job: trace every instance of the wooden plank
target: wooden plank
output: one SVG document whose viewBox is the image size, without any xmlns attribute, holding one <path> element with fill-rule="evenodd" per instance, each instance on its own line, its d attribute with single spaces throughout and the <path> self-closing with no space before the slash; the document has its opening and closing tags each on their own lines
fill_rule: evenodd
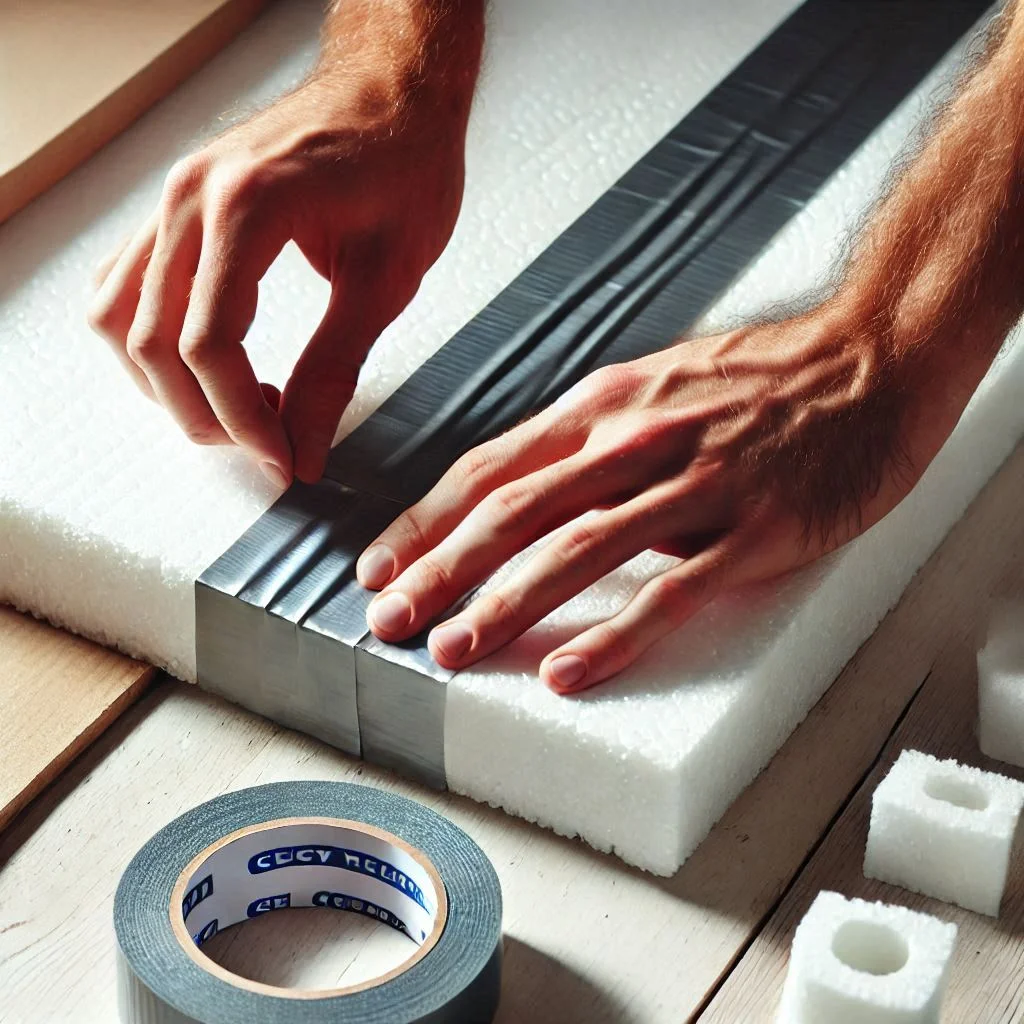
<svg viewBox="0 0 1024 1024">
<path fill-rule="evenodd" d="M 0 605 L 0 720 L 4 727 L 4 751 L 0 763 L 0 830 L 139 696 L 153 677 L 154 669 Z"/>
<path fill-rule="evenodd" d="M 901 750 L 910 748 L 961 761 L 1024 780 L 1024 771 L 986 757 L 979 750 L 975 734 L 977 710 L 976 641 L 956 631 L 936 654 L 930 675 L 871 772 L 743 958 L 700 1019 L 701 1024 L 774 1021 L 788 962 L 788 954 L 794 929 L 819 891 L 827 889 L 858 897 L 909 906 L 957 923 L 959 931 L 943 1021 L 1002 1024 L 1024 1021 L 1024 841 L 1019 833 L 999 919 L 981 915 L 863 877 L 862 864 L 870 814 L 871 795 Z M 1024 564 L 1018 552 L 1008 552 L 1004 573 L 997 586 L 1012 593 L 1024 593 Z M 985 615 L 987 602 L 981 602 L 980 614 Z"/>
<path fill-rule="evenodd" d="M 0 0 L 0 187 L 0 223 L 53 184 L 96 151 L 226 45 L 265 6 L 266 0 L 166 0 L 144 3 L 131 0 Z"/>
<path fill-rule="evenodd" d="M 409 794 L 449 816 L 480 843 L 496 865 L 504 889 L 507 954 L 501 1022 L 673 1022 L 695 1015 L 744 949 L 875 757 L 947 640 L 970 635 L 977 609 L 1006 564 L 1024 555 L 1024 524 L 1017 513 L 1024 497 L 1024 450 L 1019 450 L 985 491 L 901 602 L 759 779 L 741 797 L 683 869 L 670 880 L 654 878 L 580 845 L 462 798 L 426 791 L 186 687 L 163 685 L 124 717 L 0 841 L 0 991 L 0 1022 L 60 1018 L 73 1006 L 79 1020 L 114 1018 L 114 943 L 109 925 L 114 887 L 128 859 L 153 831 L 185 809 L 228 789 L 287 778 L 349 778 Z M 325 983 L 325 961 L 334 947 L 320 935 L 310 947 L 305 915 L 277 914 L 259 927 L 287 929 L 296 955 L 285 973 L 290 983 Z M 249 957 L 234 955 L 233 966 L 264 977 L 256 942 Z M 63 864 L 63 870 L 38 871 L 42 861 Z"/>
</svg>

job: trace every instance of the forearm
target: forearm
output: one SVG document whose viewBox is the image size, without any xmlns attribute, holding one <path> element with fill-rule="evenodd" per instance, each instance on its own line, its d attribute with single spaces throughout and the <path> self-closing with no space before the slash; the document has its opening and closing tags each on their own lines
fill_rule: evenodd
<svg viewBox="0 0 1024 1024">
<path fill-rule="evenodd" d="M 836 299 L 839 308 L 884 341 L 883 364 L 908 369 L 912 380 L 918 367 L 930 378 L 942 371 L 951 390 L 972 392 L 1009 329 L 1024 311 L 1024 290 L 1019 286 L 1024 269 L 1024 15 L 1018 2 L 1005 11 L 986 55 L 939 118 L 931 136 L 874 215 L 854 254 Z"/>
<path fill-rule="evenodd" d="M 361 103 L 371 115 L 384 114 L 390 118 L 423 101 L 437 110 L 438 115 L 466 120 L 481 60 L 484 26 L 483 0 L 335 0 L 325 19 L 320 57 L 310 80 L 349 94 L 352 85 L 358 89 Z"/>
</svg>

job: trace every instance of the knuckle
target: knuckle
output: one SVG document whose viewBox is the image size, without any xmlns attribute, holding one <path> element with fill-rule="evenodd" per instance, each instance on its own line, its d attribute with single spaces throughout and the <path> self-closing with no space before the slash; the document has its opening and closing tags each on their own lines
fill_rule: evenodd
<svg viewBox="0 0 1024 1024">
<path fill-rule="evenodd" d="M 448 594 L 453 592 L 453 582 L 450 570 L 442 563 L 428 555 L 420 559 L 418 573 L 426 584 L 429 590 Z"/>
<path fill-rule="evenodd" d="M 670 490 L 671 495 L 675 502 L 696 501 L 712 502 L 716 495 L 728 490 L 731 486 L 731 468 L 724 454 L 714 453 L 696 457 Z"/>
<path fill-rule="evenodd" d="M 510 625 L 518 619 L 519 612 L 510 597 L 498 591 L 494 591 L 479 598 L 481 616 L 489 625 L 501 627 Z"/>
<path fill-rule="evenodd" d="M 632 450 L 645 449 L 662 449 L 679 441 L 681 434 L 680 427 L 672 416 L 658 414 L 644 417 L 636 423 L 629 438 L 630 445 Z"/>
<path fill-rule="evenodd" d="M 638 384 L 638 374 L 629 364 L 609 364 L 595 371 L 587 377 L 589 398 L 602 404 L 613 403 L 634 392 Z"/>
<path fill-rule="evenodd" d="M 523 484 L 519 482 L 505 485 L 492 492 L 482 503 L 483 516 L 487 522 L 498 523 L 505 529 L 514 529 L 526 525 L 537 500 L 537 496 L 529 491 Z"/>
<path fill-rule="evenodd" d="M 478 492 L 481 488 L 486 486 L 495 468 L 495 461 L 490 444 L 484 444 L 469 451 L 458 460 L 455 465 L 455 474 L 461 487 L 472 493 Z"/>
<path fill-rule="evenodd" d="M 616 663 L 628 662 L 633 656 L 633 645 L 624 633 L 609 622 L 603 622 L 596 625 L 593 629 L 593 635 L 594 646 L 604 655 Z"/>
<path fill-rule="evenodd" d="M 251 209 L 267 185 L 267 173 L 257 166 L 250 165 L 217 171 L 211 175 L 208 186 L 208 198 L 215 213 L 229 216 Z"/>
<path fill-rule="evenodd" d="M 104 335 L 109 334 L 115 329 L 115 305 L 110 302 L 101 302 L 94 300 L 87 309 L 86 317 L 88 325 L 95 333 Z"/>
<path fill-rule="evenodd" d="M 601 541 L 592 525 L 585 523 L 578 523 L 568 529 L 554 548 L 555 555 L 564 566 L 591 556 Z"/>
<path fill-rule="evenodd" d="M 180 205 L 194 194 L 202 182 L 205 172 L 205 163 L 197 153 L 177 161 L 170 169 L 165 179 L 163 190 L 163 201 L 166 208 L 174 208 Z"/>
<path fill-rule="evenodd" d="M 584 447 L 589 463 L 590 472 L 603 476 L 609 475 L 614 478 L 621 476 L 624 471 L 631 476 L 635 471 L 637 456 L 645 453 L 651 438 L 641 431 L 632 429 L 626 430 L 617 429 L 613 436 L 609 431 L 598 428 L 591 432 Z"/>
<path fill-rule="evenodd" d="M 216 423 L 212 422 L 199 422 L 189 424 L 185 429 L 186 436 L 195 444 L 205 446 L 213 445 L 218 442 L 220 434 Z"/>
<path fill-rule="evenodd" d="M 420 513 L 415 505 L 401 515 L 394 523 L 388 532 L 394 531 L 404 542 L 409 544 L 416 550 L 426 550 L 428 546 L 425 529 L 420 520 Z"/>
<path fill-rule="evenodd" d="M 190 369 L 200 371 L 209 366 L 211 357 L 211 334 L 206 331 L 195 329 L 182 334 L 178 347 L 181 358 Z"/>
<path fill-rule="evenodd" d="M 141 326 L 134 325 L 130 330 L 126 342 L 126 350 L 129 357 L 140 366 L 152 365 L 158 360 L 161 347 L 161 339 L 157 332 L 148 323 Z"/>
<path fill-rule="evenodd" d="M 651 584 L 652 597 L 657 605 L 670 611 L 683 611 L 691 605 L 696 584 L 694 577 L 685 577 L 677 575 L 663 575 L 653 580 Z"/>
<path fill-rule="evenodd" d="M 681 624 L 704 605 L 712 597 L 715 574 L 709 567 L 684 575 L 665 575 L 652 581 L 653 598 L 660 611 L 676 624 Z"/>
<path fill-rule="evenodd" d="M 493 462 L 488 455 L 486 443 L 474 448 L 455 463 L 463 483 L 471 483 L 488 474 L 492 468 Z"/>
</svg>

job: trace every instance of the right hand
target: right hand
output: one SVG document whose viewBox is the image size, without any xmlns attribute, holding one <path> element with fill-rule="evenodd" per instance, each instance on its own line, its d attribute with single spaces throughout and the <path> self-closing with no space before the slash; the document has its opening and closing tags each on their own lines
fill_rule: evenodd
<svg viewBox="0 0 1024 1024">
<path fill-rule="evenodd" d="M 363 359 L 379 334 L 404 308 L 451 236 L 461 202 L 464 174 L 464 138 L 470 98 L 437 97 L 427 85 L 403 94 L 342 79 L 319 75 L 252 119 L 233 128 L 170 169 L 158 207 L 134 236 L 100 268 L 89 323 L 108 341 L 140 388 L 163 405 L 192 440 L 204 444 L 235 443 L 245 450 L 277 486 L 285 487 L 294 475 L 310 483 L 320 478 L 339 420 L 353 394 Z M 278 403 L 275 390 L 258 382 L 242 344 L 256 310 L 259 281 L 289 239 L 294 240 L 314 268 L 331 282 L 332 294 L 324 317 L 303 351 Z"/>
</svg>

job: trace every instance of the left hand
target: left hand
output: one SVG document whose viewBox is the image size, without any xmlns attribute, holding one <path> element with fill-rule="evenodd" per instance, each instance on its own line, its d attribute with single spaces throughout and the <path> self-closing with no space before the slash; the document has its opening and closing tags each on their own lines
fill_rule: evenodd
<svg viewBox="0 0 1024 1024">
<path fill-rule="evenodd" d="M 384 591 L 369 605 L 368 621 L 375 635 L 390 642 L 417 634 L 517 552 L 592 508 L 603 511 L 566 529 L 502 584 L 432 630 L 428 647 L 439 664 L 454 669 L 472 664 L 519 635 L 551 611 L 648 547 L 683 558 L 680 563 L 647 582 L 621 611 L 545 656 L 539 675 L 557 691 L 576 691 L 610 677 L 728 588 L 782 574 L 839 546 L 877 521 L 903 498 L 948 435 L 973 388 L 973 382 L 925 408 L 912 369 L 853 317 L 826 307 L 798 319 L 694 341 L 629 363 L 599 369 L 544 412 L 463 456 L 425 498 L 398 518 L 362 555 L 356 571 L 363 585 Z"/>
</svg>

